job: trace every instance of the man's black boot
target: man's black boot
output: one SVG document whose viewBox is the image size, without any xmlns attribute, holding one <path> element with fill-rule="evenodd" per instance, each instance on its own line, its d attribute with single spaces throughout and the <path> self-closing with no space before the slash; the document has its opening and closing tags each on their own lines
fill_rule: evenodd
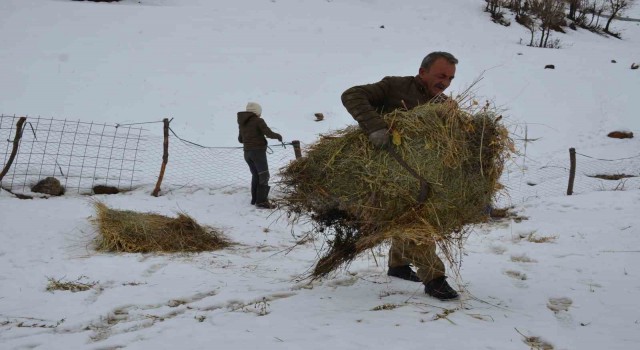
<svg viewBox="0 0 640 350">
<path fill-rule="evenodd" d="M 446 300 L 457 299 L 459 295 L 447 282 L 445 276 L 442 276 L 425 283 L 425 293 L 431 296 L 441 300 Z"/>
<path fill-rule="evenodd" d="M 389 267 L 387 274 L 389 276 L 395 277 L 411 281 L 417 282 L 421 282 L 421 281 L 415 272 L 411 268 L 409 265 L 402 265 L 404 266 Z"/>
</svg>

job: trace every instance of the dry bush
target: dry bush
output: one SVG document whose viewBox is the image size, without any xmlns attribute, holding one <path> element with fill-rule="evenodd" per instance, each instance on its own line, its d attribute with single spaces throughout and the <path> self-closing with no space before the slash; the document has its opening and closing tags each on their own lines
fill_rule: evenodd
<svg viewBox="0 0 640 350">
<path fill-rule="evenodd" d="M 393 151 L 415 172 L 430 183 L 430 195 L 426 201 L 420 203 L 421 182 L 413 175 L 387 150 L 372 148 L 365 134 L 355 125 L 324 137 L 309 148 L 305 157 L 296 160 L 282 170 L 281 192 L 285 195 L 278 202 L 292 219 L 309 218 L 313 225 L 312 234 L 326 237 L 329 246 L 312 271 L 313 277 L 320 277 L 350 262 L 360 254 L 391 238 L 400 242 L 411 242 L 419 245 L 437 243 L 449 261 L 455 264 L 453 249 L 461 245 L 467 235 L 466 225 L 487 221 L 486 209 L 501 186 L 498 182 L 505 158 L 515 149 L 506 129 L 499 123 L 500 117 L 485 108 L 476 113 L 459 108 L 453 103 L 423 105 L 408 111 L 396 111 L 384 116 L 393 136 Z"/>
<path fill-rule="evenodd" d="M 176 219 L 153 213 L 141 213 L 132 211 L 111 209 L 101 202 L 95 202 L 96 216 L 92 221 L 99 227 L 99 234 L 96 240 L 96 247 L 97 251 L 140 253 L 153 252 L 197 252 L 218 250 L 228 246 L 230 242 L 225 239 L 220 231 L 200 225 L 192 218 L 187 215 L 180 213 Z"/>
<path fill-rule="evenodd" d="M 554 0 L 531 0 L 531 13 L 537 16 L 540 20 L 541 37 L 536 47 L 551 48 L 559 48 L 559 41 L 553 42 L 549 46 L 549 39 L 551 30 L 557 30 L 562 31 L 562 24 L 566 21 L 564 20 L 565 14 L 565 2 Z"/>
</svg>

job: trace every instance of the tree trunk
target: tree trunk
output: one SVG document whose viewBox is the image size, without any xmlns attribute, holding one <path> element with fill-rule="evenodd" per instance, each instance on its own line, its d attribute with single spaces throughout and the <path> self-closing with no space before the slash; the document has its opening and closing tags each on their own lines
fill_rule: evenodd
<svg viewBox="0 0 640 350">
<path fill-rule="evenodd" d="M 604 31 L 608 33 L 609 32 L 609 28 L 610 24 L 611 23 L 613 19 L 613 14 L 607 21 L 606 25 L 604 29 Z"/>
<path fill-rule="evenodd" d="M 532 47 L 534 46 L 534 38 L 535 30 L 532 28 L 530 28 L 531 37 L 529 46 Z"/>
<path fill-rule="evenodd" d="M 511 4 L 512 9 L 515 13 L 516 16 L 518 16 L 522 14 L 522 9 L 521 0 L 513 0 Z"/>
<path fill-rule="evenodd" d="M 547 46 L 548 44 L 548 40 L 550 33 L 550 29 L 548 29 L 546 34 L 544 42 L 544 46 L 543 47 L 545 48 L 549 46 Z"/>
<path fill-rule="evenodd" d="M 571 0 L 570 2 L 569 0 L 569 9 L 568 18 L 575 21 L 576 17 L 576 12 L 578 3 L 579 2 L 575 0 Z"/>
<path fill-rule="evenodd" d="M 615 18 L 620 10 L 620 7 L 615 7 L 615 5 L 613 9 L 612 7 L 612 12 L 608 20 L 604 29 L 605 32 L 609 33 L 609 27 L 614 18 Z"/>
</svg>

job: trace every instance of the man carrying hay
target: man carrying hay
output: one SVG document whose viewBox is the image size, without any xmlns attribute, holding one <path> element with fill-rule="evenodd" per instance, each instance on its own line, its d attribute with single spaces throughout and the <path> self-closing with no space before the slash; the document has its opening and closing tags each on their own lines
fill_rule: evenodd
<svg viewBox="0 0 640 350">
<path fill-rule="evenodd" d="M 342 103 L 368 137 L 370 144 L 377 148 L 389 148 L 391 140 L 390 128 L 382 116 L 398 109 L 407 111 L 427 103 L 453 103 L 443 93 L 449 86 L 455 75 L 457 60 L 452 54 L 445 52 L 432 52 L 423 59 L 417 76 L 395 77 L 386 77 L 377 83 L 357 86 L 347 89 L 342 95 Z M 436 255 L 436 243 L 418 245 L 408 240 L 401 241 L 392 237 L 392 244 L 389 252 L 388 275 L 416 282 L 423 282 L 425 286 L 425 293 L 442 300 L 456 299 L 459 294 L 446 282 L 444 262 Z M 412 270 L 410 263 L 417 267 L 417 273 Z"/>
<path fill-rule="evenodd" d="M 454 101 L 441 94 L 454 77 L 457 60 L 450 54 L 438 52 L 427 55 L 416 77 L 387 77 L 378 83 L 350 88 L 342 96 L 343 103 L 361 127 L 353 125 L 326 135 L 307 147 L 305 156 L 296 159 L 281 170 L 281 197 L 278 204 L 292 220 L 311 219 L 311 236 L 322 236 L 325 243 L 310 276 L 314 278 L 324 277 L 385 242 L 392 241 L 389 262 L 389 275 L 423 283 L 427 294 L 443 300 L 454 299 L 459 295 L 446 281 L 444 265 L 440 255 L 455 267 L 461 264 L 461 249 L 473 225 L 487 221 L 486 207 L 503 187 L 499 182 L 505 160 L 514 149 L 507 129 L 500 123 L 501 117 L 487 105 L 476 109 L 477 103 L 464 94 Z M 412 270 L 411 263 L 417 268 L 417 273 Z"/>
<path fill-rule="evenodd" d="M 239 127 L 238 141 L 243 144 L 244 154 L 244 158 L 248 165 L 252 175 L 251 188 L 251 204 L 260 209 L 273 209 L 275 206 L 270 203 L 268 199 L 268 195 L 270 190 L 269 181 L 270 176 L 266 154 L 267 146 L 267 142 L 266 137 L 282 142 L 282 136 L 272 131 L 261 117 L 262 109 L 258 103 L 253 102 L 249 102 L 246 107 L 246 111 L 237 112 L 237 119 Z"/>
</svg>

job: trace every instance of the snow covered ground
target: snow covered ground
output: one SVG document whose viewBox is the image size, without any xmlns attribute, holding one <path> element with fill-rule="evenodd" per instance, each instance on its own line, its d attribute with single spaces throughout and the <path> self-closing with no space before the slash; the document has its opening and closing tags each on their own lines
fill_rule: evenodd
<svg viewBox="0 0 640 350">
<path fill-rule="evenodd" d="M 76 195 L 47 199 L 19 200 L 2 190 L 0 196 L 0 349 L 163 349 L 167 348 L 280 349 L 389 349 L 634 349 L 640 340 L 640 177 L 611 182 L 586 176 L 607 173 L 640 175 L 640 115 L 636 97 L 640 91 L 640 70 L 629 70 L 631 63 L 640 63 L 640 22 L 614 22 L 613 28 L 622 33 L 622 41 L 581 30 L 551 34 L 561 42 L 562 49 L 527 48 L 528 31 L 515 23 L 506 28 L 490 22 L 482 1 L 470 0 L 388 2 L 377 0 L 242 0 L 223 2 L 199 0 L 127 0 L 112 4 L 55 0 L 0 0 L 0 113 L 114 123 L 143 122 L 172 118 L 172 128 L 183 138 L 211 146 L 237 146 L 235 114 L 251 100 L 261 102 L 268 124 L 287 139 L 312 143 L 320 134 L 355 123 L 340 104 L 340 93 L 350 86 L 377 81 L 386 75 L 414 75 L 424 54 L 437 50 L 450 51 L 461 60 L 450 93 L 461 92 L 480 76 L 484 78 L 474 87 L 480 100 L 488 99 L 504 110 L 504 117 L 522 154 L 510 162 L 502 180 L 510 191 L 498 203 L 513 206 L 518 219 L 491 222 L 476 228 L 465 247 L 460 278 L 450 278 L 464 293 L 458 302 L 442 302 L 425 295 L 420 284 L 387 277 L 385 247 L 357 260 L 347 271 L 311 284 L 301 279 L 317 258 L 313 241 L 289 250 L 308 226 L 288 224 L 279 214 L 256 210 L 249 205 L 248 187 L 231 178 L 228 185 L 169 186 L 162 197 L 151 197 L 152 182 L 130 192 L 112 196 L 93 196 L 112 207 L 172 215 L 183 210 L 201 223 L 221 228 L 237 245 L 220 251 L 200 254 L 104 254 L 93 251 L 92 198 Z M 566 197 L 568 148 L 579 151 L 575 195 Z M 48 279 L 95 284 L 85 292 L 46 291 Z M 631 130 L 637 138 L 621 140 L 606 138 L 608 131 Z M 325 113 L 325 121 L 313 122 L 315 112 Z M 640 19 L 640 5 L 626 15 Z"/>
</svg>

